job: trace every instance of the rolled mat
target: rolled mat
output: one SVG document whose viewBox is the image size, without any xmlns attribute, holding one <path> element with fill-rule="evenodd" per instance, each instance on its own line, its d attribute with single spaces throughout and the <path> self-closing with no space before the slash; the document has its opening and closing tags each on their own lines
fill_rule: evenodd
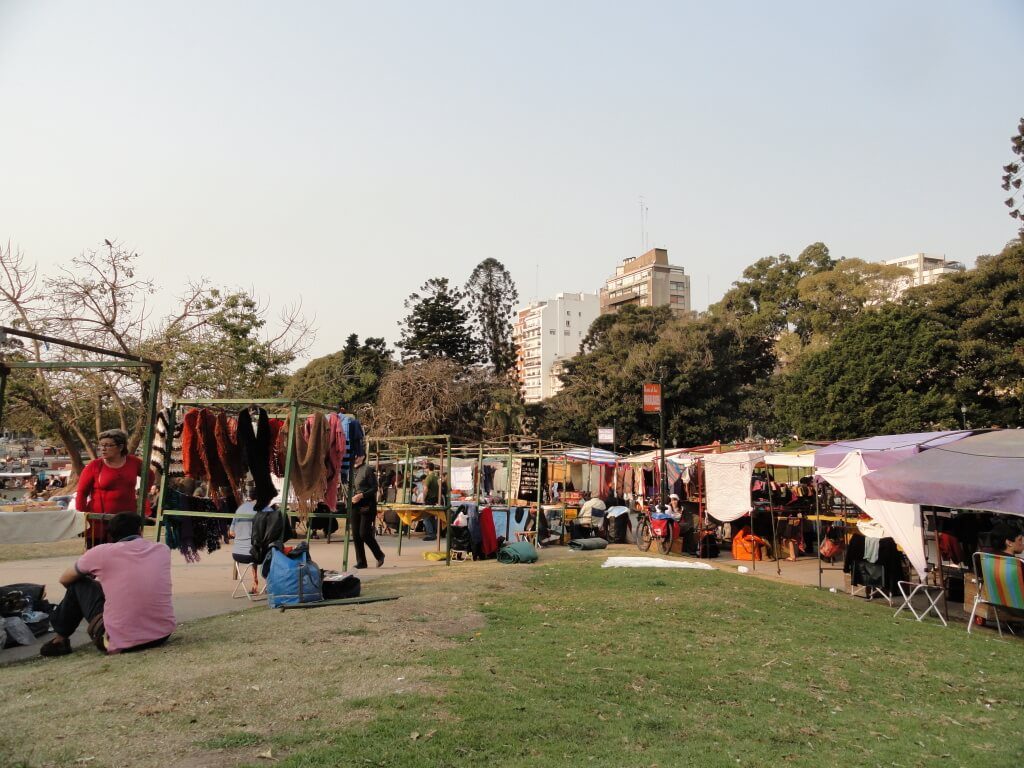
<svg viewBox="0 0 1024 768">
<path fill-rule="evenodd" d="M 535 563 L 538 559 L 538 555 L 537 551 L 531 543 L 527 541 L 509 543 L 502 547 L 497 555 L 498 562 L 507 564 L 526 563 Z"/>
<path fill-rule="evenodd" d="M 608 546 L 608 542 L 604 539 L 600 538 L 587 538 L 585 539 L 574 539 L 569 542 L 569 547 L 574 550 L 587 551 L 604 549 Z"/>
</svg>

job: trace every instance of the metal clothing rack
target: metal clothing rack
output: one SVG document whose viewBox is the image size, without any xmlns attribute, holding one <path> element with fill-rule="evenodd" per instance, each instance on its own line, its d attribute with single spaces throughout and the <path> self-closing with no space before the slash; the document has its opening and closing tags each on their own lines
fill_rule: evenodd
<svg viewBox="0 0 1024 768">
<path fill-rule="evenodd" d="M 171 402 L 168 432 L 172 442 L 178 408 L 210 408 L 226 410 L 228 406 L 243 407 L 254 405 L 275 409 L 274 417 L 287 417 L 288 428 L 284 474 L 280 495 L 281 499 L 279 510 L 286 527 L 289 523 L 288 502 L 290 476 L 293 460 L 295 430 L 300 419 L 309 415 L 313 411 L 333 411 L 333 407 L 304 400 L 280 398 L 232 399 L 182 399 Z M 156 537 L 159 542 L 165 517 L 191 517 L 232 519 L 235 513 L 227 513 L 171 509 L 165 508 L 165 495 L 171 462 L 165 460 L 159 488 Z M 309 518 L 348 519 L 351 508 L 351 483 L 347 483 L 346 513 L 310 513 Z M 349 534 L 348 525 L 346 525 L 345 549 L 343 556 L 343 569 L 347 571 Z M 307 544 L 311 536 L 311 527 L 307 524 L 306 538 Z"/>
</svg>

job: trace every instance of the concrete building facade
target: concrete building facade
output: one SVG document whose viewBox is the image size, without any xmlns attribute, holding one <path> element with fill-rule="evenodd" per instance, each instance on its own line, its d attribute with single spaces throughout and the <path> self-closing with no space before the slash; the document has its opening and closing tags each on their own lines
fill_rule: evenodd
<svg viewBox="0 0 1024 768">
<path fill-rule="evenodd" d="M 557 393 L 562 388 L 558 375 L 565 360 L 575 356 L 592 323 L 601 313 L 597 294 L 577 293 L 560 293 L 551 299 L 534 302 L 519 311 L 513 329 L 513 337 L 517 353 L 517 376 L 525 402 L 529 403 L 538 402 Z"/>
<path fill-rule="evenodd" d="M 942 255 L 918 253 L 905 257 L 883 261 L 885 265 L 899 266 L 911 270 L 912 274 L 905 279 L 901 279 L 900 293 L 910 287 L 934 283 L 943 275 L 964 271 L 965 267 L 961 262 L 948 260 Z"/>
<path fill-rule="evenodd" d="M 621 307 L 631 304 L 650 307 L 668 305 L 677 314 L 689 314 L 691 310 L 691 298 L 690 279 L 682 267 L 669 264 L 667 249 L 655 248 L 638 257 L 629 258 L 616 268 L 614 276 L 608 278 L 600 293 L 600 314 L 616 313 Z"/>
</svg>

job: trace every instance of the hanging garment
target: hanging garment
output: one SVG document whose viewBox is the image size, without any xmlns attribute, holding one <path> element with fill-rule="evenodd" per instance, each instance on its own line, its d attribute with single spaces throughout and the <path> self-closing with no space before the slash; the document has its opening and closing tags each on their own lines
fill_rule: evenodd
<svg viewBox="0 0 1024 768">
<path fill-rule="evenodd" d="M 297 500 L 297 510 L 301 519 L 305 521 L 309 514 L 323 498 L 328 468 L 326 458 L 329 447 L 329 436 L 327 422 L 322 413 L 314 413 L 295 430 L 290 481 L 290 486 Z"/>
<path fill-rule="evenodd" d="M 184 474 L 196 480 L 201 480 L 205 478 L 199 432 L 200 428 L 201 414 L 199 409 L 193 408 L 186 412 L 183 418 L 181 438 L 182 448 L 182 461 Z"/>
<path fill-rule="evenodd" d="M 168 450 L 170 441 L 168 437 L 170 409 L 166 407 L 157 413 L 154 425 L 153 438 L 150 455 L 150 463 L 153 477 L 159 477 L 163 472 L 168 460 Z"/>
<path fill-rule="evenodd" d="M 252 476 L 259 498 L 267 503 L 277 495 L 277 491 L 272 481 L 270 472 L 272 444 L 272 435 L 267 411 L 261 407 L 257 409 L 257 419 L 254 425 L 249 408 L 240 410 L 237 419 L 237 429 L 238 443 L 242 453 L 244 465 Z"/>
<path fill-rule="evenodd" d="M 365 455 L 365 438 L 363 429 L 360 422 L 352 414 L 342 413 L 337 415 L 342 425 L 346 448 L 343 455 L 342 466 L 342 478 L 350 477 L 351 465 L 356 457 Z"/>
<path fill-rule="evenodd" d="M 226 486 L 220 494 L 213 494 L 213 485 L 211 481 L 211 498 L 221 498 L 231 495 L 237 503 L 241 503 L 244 497 L 244 461 L 241 449 L 237 441 L 237 420 L 229 419 L 226 413 L 218 410 L 214 415 L 214 434 L 216 449 L 216 456 L 220 463 L 226 482 Z"/>
<path fill-rule="evenodd" d="M 283 478 L 284 474 L 287 448 L 286 443 L 287 433 L 285 420 L 277 418 L 269 418 L 270 436 L 270 444 L 271 448 L 270 461 L 271 470 L 276 477 Z"/>
<path fill-rule="evenodd" d="M 328 447 L 326 459 L 327 465 L 327 474 L 325 480 L 325 489 L 323 501 L 330 511 L 335 512 L 338 502 L 339 483 L 343 472 L 343 460 L 348 449 L 345 432 L 341 418 L 335 412 L 327 415 Z"/>
<path fill-rule="evenodd" d="M 720 522 L 732 521 L 750 513 L 753 508 L 751 494 L 751 479 L 754 465 L 764 456 L 764 451 L 738 452 L 710 455 L 704 458 L 705 488 L 707 502 L 706 513 Z"/>
<path fill-rule="evenodd" d="M 480 523 L 482 543 L 481 544 L 481 550 L 484 557 L 489 557 L 494 555 L 498 549 L 497 539 L 492 511 L 491 507 L 485 507 L 480 513 Z"/>
</svg>

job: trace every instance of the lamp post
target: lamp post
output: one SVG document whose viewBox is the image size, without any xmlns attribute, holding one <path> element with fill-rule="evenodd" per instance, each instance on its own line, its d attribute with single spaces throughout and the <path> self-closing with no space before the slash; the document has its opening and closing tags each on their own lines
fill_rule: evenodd
<svg viewBox="0 0 1024 768">
<path fill-rule="evenodd" d="M 962 418 L 962 427 L 965 431 L 967 429 L 966 422 L 966 417 L 967 407 L 964 403 L 960 407 Z"/>
</svg>

